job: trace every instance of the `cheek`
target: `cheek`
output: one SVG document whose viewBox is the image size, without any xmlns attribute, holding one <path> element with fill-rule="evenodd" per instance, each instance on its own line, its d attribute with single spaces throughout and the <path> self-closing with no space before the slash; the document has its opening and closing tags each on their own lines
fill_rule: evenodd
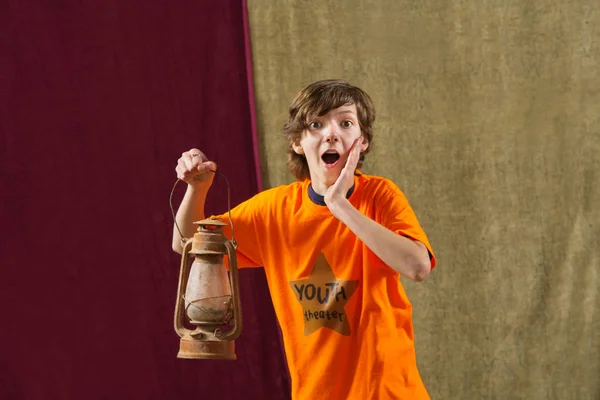
<svg viewBox="0 0 600 400">
<path fill-rule="evenodd" d="M 354 140 L 360 137 L 362 133 L 359 127 L 356 127 L 356 131 L 355 129 L 352 133 L 352 136 L 353 140 Z"/>
<path fill-rule="evenodd" d="M 354 132 L 350 135 L 349 135 L 345 138 L 344 143 L 345 150 L 350 150 L 354 143 L 360 136 L 360 131 L 356 131 L 358 132 Z"/>
<path fill-rule="evenodd" d="M 313 136 L 309 136 L 304 139 L 302 143 L 304 148 L 307 153 L 313 151 L 317 151 L 317 153 L 321 142 L 320 141 L 317 137 Z"/>
</svg>

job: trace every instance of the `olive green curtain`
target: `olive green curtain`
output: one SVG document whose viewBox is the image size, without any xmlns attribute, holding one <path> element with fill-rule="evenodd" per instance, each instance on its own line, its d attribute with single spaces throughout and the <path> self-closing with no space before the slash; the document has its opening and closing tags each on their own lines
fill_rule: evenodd
<svg viewBox="0 0 600 400">
<path fill-rule="evenodd" d="M 362 171 L 391 178 L 403 189 L 431 240 L 439 265 L 425 283 L 404 282 L 413 304 L 418 364 L 433 399 L 600 399 L 600 275 L 600 8 L 596 0 L 488 1 L 399 0 L 365 1 L 250 0 L 248 4 L 258 125 L 266 188 L 293 181 L 285 166 L 286 144 L 280 132 L 292 97 L 303 86 L 317 79 L 343 78 L 371 93 L 378 111 L 374 144 Z"/>
</svg>

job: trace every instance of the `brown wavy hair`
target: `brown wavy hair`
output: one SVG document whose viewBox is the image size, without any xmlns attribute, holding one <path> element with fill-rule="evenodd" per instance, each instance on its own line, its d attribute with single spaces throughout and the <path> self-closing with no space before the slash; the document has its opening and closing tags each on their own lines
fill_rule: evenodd
<svg viewBox="0 0 600 400">
<path fill-rule="evenodd" d="M 344 105 L 356 104 L 358 120 L 362 135 L 369 145 L 366 151 L 361 154 L 357 169 L 362 166 L 365 156 L 372 146 L 373 136 L 373 131 L 372 127 L 375 120 L 375 109 L 372 101 L 368 94 L 361 89 L 351 85 L 347 82 L 342 80 L 322 80 L 313 83 L 301 90 L 294 98 L 289 108 L 289 119 L 284 125 L 283 132 L 289 144 L 287 151 L 287 165 L 289 170 L 300 181 L 310 178 L 308 163 L 304 155 L 297 154 L 292 148 L 292 144 L 297 143 L 313 117 L 324 115 L 333 110 Z"/>
</svg>

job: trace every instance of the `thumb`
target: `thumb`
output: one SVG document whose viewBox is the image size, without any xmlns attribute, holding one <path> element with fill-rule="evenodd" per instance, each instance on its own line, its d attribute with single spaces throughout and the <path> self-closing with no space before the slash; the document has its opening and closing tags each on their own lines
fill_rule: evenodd
<svg viewBox="0 0 600 400">
<path fill-rule="evenodd" d="M 197 170 L 201 172 L 207 172 L 211 170 L 216 171 L 217 167 L 216 163 L 215 163 L 211 161 L 206 161 L 208 162 L 204 162 L 197 167 Z"/>
<path fill-rule="evenodd" d="M 216 171 L 217 170 L 217 166 L 215 162 L 210 161 L 206 163 L 209 169 L 212 170 Z"/>
</svg>

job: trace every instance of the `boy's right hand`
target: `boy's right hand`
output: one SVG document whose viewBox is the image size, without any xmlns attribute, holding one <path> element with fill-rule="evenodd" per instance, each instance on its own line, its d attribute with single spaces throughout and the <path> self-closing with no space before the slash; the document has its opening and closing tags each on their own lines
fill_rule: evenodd
<svg viewBox="0 0 600 400">
<path fill-rule="evenodd" d="M 218 169 L 215 162 L 208 161 L 207 157 L 199 150 L 194 148 L 185 152 L 184 152 L 178 160 L 176 168 L 177 178 L 187 183 L 192 186 L 211 186 L 215 173 L 209 171 Z"/>
</svg>

